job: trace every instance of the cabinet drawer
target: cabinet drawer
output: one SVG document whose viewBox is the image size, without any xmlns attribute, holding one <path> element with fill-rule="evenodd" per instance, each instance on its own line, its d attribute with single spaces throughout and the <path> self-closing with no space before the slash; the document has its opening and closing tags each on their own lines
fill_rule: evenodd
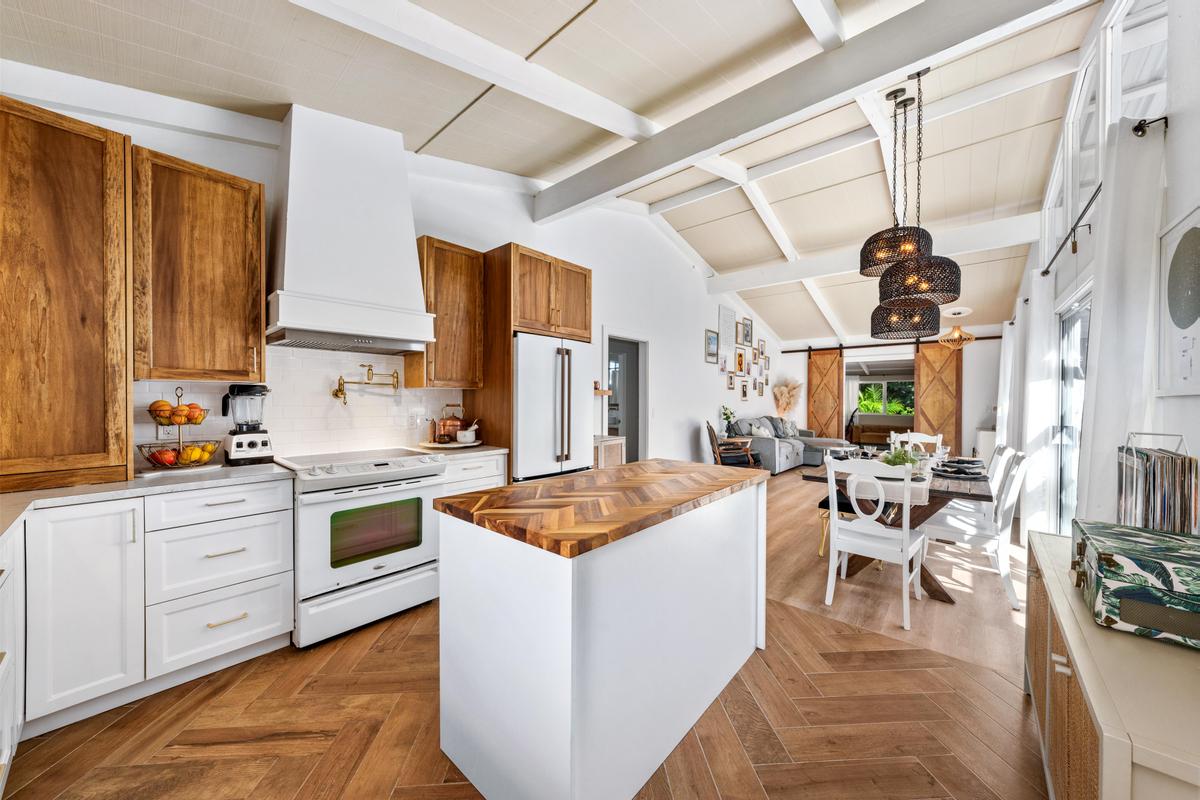
<svg viewBox="0 0 1200 800">
<path fill-rule="evenodd" d="M 7 585 L 16 568 L 17 536 L 24 536 L 23 525 L 20 530 L 16 529 L 11 530 L 7 535 L 0 535 L 0 589 Z"/>
<path fill-rule="evenodd" d="M 290 510 L 155 531 L 147 536 L 146 577 L 146 604 L 150 605 L 290 570 L 293 562 L 293 515 Z"/>
<path fill-rule="evenodd" d="M 448 496 L 504 486 L 502 476 L 496 475 L 490 477 L 450 482 L 441 487 L 438 496 Z"/>
<path fill-rule="evenodd" d="M 292 483 L 289 479 L 244 485 L 239 485 L 147 496 L 145 500 L 146 528 L 149 531 L 288 509 L 292 508 Z"/>
<path fill-rule="evenodd" d="M 447 468 L 445 474 L 447 481 L 454 481 L 487 477 L 504 474 L 504 454 L 476 459 L 466 460 L 450 460 L 447 464 Z"/>
<path fill-rule="evenodd" d="M 294 610 L 293 572 L 283 573 L 151 606 L 146 609 L 146 676 L 152 678 L 215 657 L 292 630 Z"/>
</svg>

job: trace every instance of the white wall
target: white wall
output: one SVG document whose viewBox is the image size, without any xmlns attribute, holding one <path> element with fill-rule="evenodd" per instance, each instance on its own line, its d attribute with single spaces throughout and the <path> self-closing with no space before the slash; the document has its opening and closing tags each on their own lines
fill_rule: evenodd
<svg viewBox="0 0 1200 800">
<path fill-rule="evenodd" d="M 978 341 L 966 346 L 963 351 L 962 439 L 961 446 L 963 454 L 970 454 L 975 446 L 977 431 L 983 427 L 994 428 L 999 376 L 1001 341 L 994 339 Z M 980 454 L 987 457 L 991 452 Z"/>
<path fill-rule="evenodd" d="M 733 306 L 738 317 L 752 316 L 756 339 L 766 339 L 773 384 L 782 374 L 778 339 L 737 297 L 709 297 L 702 277 L 645 217 L 604 208 L 588 210 L 551 224 L 535 225 L 531 218 L 531 196 L 517 192 L 412 174 L 411 189 L 417 232 L 485 250 L 513 240 L 593 269 L 593 380 L 602 378 L 599 341 L 606 330 L 650 342 L 650 423 L 648 457 L 708 458 L 703 421 L 718 422 L 720 405 L 729 404 L 741 417 L 775 413 L 769 389 L 743 403 L 715 365 L 704 362 L 704 330 L 717 328 L 718 302 Z M 274 205 L 280 123 L 9 61 L 0 61 L 0 92 L 131 135 L 134 143 L 266 183 L 268 205 Z M 445 401 L 459 398 L 459 392 L 404 391 L 393 397 L 352 397 L 346 409 L 328 394 L 331 379 L 358 372 L 358 362 L 369 361 L 390 371 L 392 361 L 381 357 L 306 353 L 269 348 L 266 358 L 267 378 L 274 388 L 267 418 L 281 451 L 305 452 L 411 443 L 417 432 L 402 426 L 417 409 L 434 415 Z M 151 382 L 135 387 L 136 402 L 172 396 L 176 382 Z M 210 406 L 224 391 L 224 385 L 189 384 L 189 397 Z M 134 431 L 137 442 L 153 438 L 153 427 L 141 422 Z M 214 418 L 202 426 L 205 436 L 222 430 L 227 421 Z"/>
<path fill-rule="evenodd" d="M 773 359 L 772 385 L 777 382 L 776 372 L 779 380 L 790 379 L 801 385 L 797 406 L 789 416 L 801 428 L 807 428 L 808 421 L 807 406 L 808 376 L 808 352 L 783 353 L 777 368 Z"/>
</svg>

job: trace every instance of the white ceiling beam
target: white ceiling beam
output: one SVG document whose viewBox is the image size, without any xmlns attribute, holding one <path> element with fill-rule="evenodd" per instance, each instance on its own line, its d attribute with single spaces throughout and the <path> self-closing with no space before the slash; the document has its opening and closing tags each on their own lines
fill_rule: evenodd
<svg viewBox="0 0 1200 800">
<path fill-rule="evenodd" d="M 472 76 L 629 139 L 642 142 L 662 130 L 662 126 L 580 85 L 569 80 L 406 0 L 383 2 L 376 0 L 289 0 L 295 5 Z"/>
<path fill-rule="evenodd" d="M 932 102 L 925 110 L 926 122 L 953 115 L 1075 72 L 1079 65 L 1079 51 L 1072 51 Z M 753 166 L 747 170 L 749 180 L 755 181 L 876 141 L 879 137 L 875 125 L 870 125 L 832 138 Z M 651 204 L 651 213 L 657 213 L 698 201 L 714 194 L 733 188 L 733 184 L 718 185 L 714 182 L 703 187 L 666 198 Z M 881 143 L 885 163 L 890 167 L 890 144 L 886 150 Z M 885 129 L 889 137 L 891 133 L 889 120 Z M 865 102 L 866 94 L 855 100 Z M 909 120 L 915 127 L 915 119 Z"/>
<path fill-rule="evenodd" d="M 856 95 L 900 81 L 916 68 L 949 61 L 1084 6 L 1089 0 L 1010 0 L 982 3 L 965 3 L 960 0 L 926 0 L 914 8 L 856 36 L 840 48 L 818 54 L 712 106 L 541 191 L 535 199 L 534 220 L 544 222 L 629 191 L 701 161 L 852 101 Z"/>
<path fill-rule="evenodd" d="M 745 184 L 749 180 L 746 168 L 734 161 L 726 157 L 717 155 L 707 158 L 697 163 L 697 167 L 714 175 L 739 185 Z"/>
<path fill-rule="evenodd" d="M 853 244 L 803 256 L 795 260 L 781 261 L 712 277 L 708 282 L 709 294 L 717 294 L 741 291 L 799 281 L 829 275 L 856 272 L 858 265 L 860 244 Z M 947 256 L 976 252 L 1032 243 L 1039 240 L 1041 232 L 1041 212 L 1031 212 L 1024 214 L 949 229 L 935 225 L 928 225 L 938 253 Z"/>
<path fill-rule="evenodd" d="M 830 50 L 841 46 L 846 38 L 842 16 L 834 0 L 793 0 L 794 5 L 823 50 Z"/>
<path fill-rule="evenodd" d="M 764 195 L 760 186 L 755 183 L 751 182 L 742 187 L 743 191 L 758 214 L 767 230 L 786 260 L 795 260 L 799 258 L 799 252 L 793 244 L 773 208 Z"/>
<path fill-rule="evenodd" d="M 823 292 L 813 279 L 803 279 L 801 283 L 835 335 L 839 343 L 847 341 L 849 333 L 837 314 L 829 303 Z"/>
<path fill-rule="evenodd" d="M 723 178 L 718 179 L 678 194 L 650 203 L 650 214 L 661 214 L 681 206 L 686 205 L 729 190 L 737 188 L 740 184 Z"/>
</svg>

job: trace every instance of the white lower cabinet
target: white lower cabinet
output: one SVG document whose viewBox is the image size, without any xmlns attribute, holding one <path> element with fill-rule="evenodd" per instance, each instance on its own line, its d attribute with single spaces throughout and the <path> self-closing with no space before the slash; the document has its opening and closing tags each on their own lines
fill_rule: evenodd
<svg viewBox="0 0 1200 800">
<path fill-rule="evenodd" d="M 24 715 L 24 625 L 25 619 L 22 571 L 16 567 L 23 559 L 23 524 L 16 529 L 0 533 L 0 793 L 6 783 L 21 731 Z"/>
<path fill-rule="evenodd" d="M 39 510 L 26 521 L 27 646 L 26 719 L 33 719 L 144 681 L 144 522 L 142 497 Z"/>
<path fill-rule="evenodd" d="M 292 630 L 294 613 L 294 575 L 290 571 L 154 605 L 146 608 L 146 670 L 148 679 L 215 657 Z"/>
</svg>

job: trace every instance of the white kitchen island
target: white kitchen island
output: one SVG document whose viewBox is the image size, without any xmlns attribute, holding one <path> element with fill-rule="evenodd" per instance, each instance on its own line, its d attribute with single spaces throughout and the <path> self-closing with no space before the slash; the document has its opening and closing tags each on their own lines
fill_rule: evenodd
<svg viewBox="0 0 1200 800">
<path fill-rule="evenodd" d="M 489 800 L 618 800 L 634 796 L 758 646 L 765 647 L 765 471 L 656 460 L 439 499 L 434 506 L 440 513 L 441 749 Z"/>
</svg>

